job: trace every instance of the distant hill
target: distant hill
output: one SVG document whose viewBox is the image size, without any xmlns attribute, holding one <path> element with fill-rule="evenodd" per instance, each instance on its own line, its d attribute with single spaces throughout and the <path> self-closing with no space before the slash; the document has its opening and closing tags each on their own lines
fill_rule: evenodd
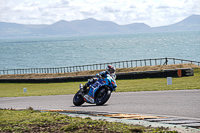
<svg viewBox="0 0 200 133">
<path fill-rule="evenodd" d="M 177 23 L 171 25 L 159 27 L 153 28 L 152 27 L 153 31 L 162 32 L 167 32 L 171 31 L 169 32 L 182 31 L 191 31 L 200 30 L 200 15 L 194 15 L 190 16 L 183 20 Z"/>
<path fill-rule="evenodd" d="M 124 25 L 119 25 L 113 22 L 109 21 L 99 21 L 92 18 L 87 19 L 83 20 L 68 21 L 62 20 L 50 25 L 28 25 L 12 23 L 0 22 L 0 37 L 10 37 L 31 36 L 57 36 L 62 35 L 66 36 L 85 35 L 95 35 L 116 34 L 122 34 L 141 33 L 162 32 L 168 32 L 185 31 L 200 30 L 200 15 L 193 15 L 177 23 L 171 25 L 158 27 L 153 27 L 153 28 L 143 23 L 135 23 Z"/>
</svg>

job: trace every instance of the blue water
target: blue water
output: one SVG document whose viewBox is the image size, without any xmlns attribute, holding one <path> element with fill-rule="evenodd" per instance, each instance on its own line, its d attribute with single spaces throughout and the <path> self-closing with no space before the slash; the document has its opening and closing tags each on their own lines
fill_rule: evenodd
<svg viewBox="0 0 200 133">
<path fill-rule="evenodd" d="M 126 35 L 107 35 L 103 36 L 69 37 L 60 37 L 30 38 L 6 39 L 0 38 L 0 70 L 8 69 L 33 68 L 40 68 L 63 67 L 79 65 L 85 65 L 99 63 L 103 63 L 119 61 L 142 59 L 159 58 L 169 57 L 185 59 L 189 60 L 200 61 L 200 31 L 196 31 L 194 32 L 187 32 L 165 33 L 146 33 Z"/>
</svg>

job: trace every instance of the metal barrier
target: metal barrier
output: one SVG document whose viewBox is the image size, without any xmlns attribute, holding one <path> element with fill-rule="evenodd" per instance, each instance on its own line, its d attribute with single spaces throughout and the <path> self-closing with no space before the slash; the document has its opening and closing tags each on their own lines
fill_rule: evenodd
<svg viewBox="0 0 200 133">
<path fill-rule="evenodd" d="M 88 65 L 74 66 L 65 67 L 53 68 L 38 68 L 20 69 L 16 69 L 0 70 L 0 75 L 13 74 L 27 74 L 46 73 L 64 73 L 81 71 L 96 70 L 106 69 L 107 65 L 112 65 L 116 67 L 117 68 L 127 68 L 143 66 L 147 66 L 162 65 L 179 64 L 188 63 L 195 64 L 199 66 L 200 66 L 200 62 L 188 60 L 173 58 L 158 58 L 156 59 L 151 59 L 135 60 L 123 61 L 107 63 L 95 64 Z"/>
</svg>

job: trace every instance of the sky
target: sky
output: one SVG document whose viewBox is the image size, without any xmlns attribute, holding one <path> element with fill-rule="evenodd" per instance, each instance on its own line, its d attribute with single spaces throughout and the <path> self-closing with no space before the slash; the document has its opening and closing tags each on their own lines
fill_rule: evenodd
<svg viewBox="0 0 200 133">
<path fill-rule="evenodd" d="M 0 0 L 0 22 L 7 22 L 23 24 L 52 24 L 60 20 L 72 21 L 75 20 L 81 20 L 89 18 L 93 18 L 100 21 L 111 21 L 116 23 L 120 25 L 124 25 L 134 23 L 144 23 L 152 27 L 156 27 L 160 26 L 169 25 L 180 21 L 193 14 L 200 15 L 200 0 Z"/>
</svg>

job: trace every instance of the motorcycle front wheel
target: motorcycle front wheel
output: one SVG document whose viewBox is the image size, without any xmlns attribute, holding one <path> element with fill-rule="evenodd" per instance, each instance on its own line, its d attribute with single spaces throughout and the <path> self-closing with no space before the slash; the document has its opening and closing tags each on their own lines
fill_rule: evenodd
<svg viewBox="0 0 200 133">
<path fill-rule="evenodd" d="M 73 98 L 73 103 L 75 106 L 79 106 L 83 104 L 84 102 L 84 100 L 81 94 L 80 93 L 80 89 L 75 95 Z"/>
<path fill-rule="evenodd" d="M 96 105 L 102 105 L 106 103 L 110 97 L 111 93 L 110 89 L 106 88 L 105 89 L 104 87 L 100 89 L 97 94 L 96 101 Z"/>
</svg>

